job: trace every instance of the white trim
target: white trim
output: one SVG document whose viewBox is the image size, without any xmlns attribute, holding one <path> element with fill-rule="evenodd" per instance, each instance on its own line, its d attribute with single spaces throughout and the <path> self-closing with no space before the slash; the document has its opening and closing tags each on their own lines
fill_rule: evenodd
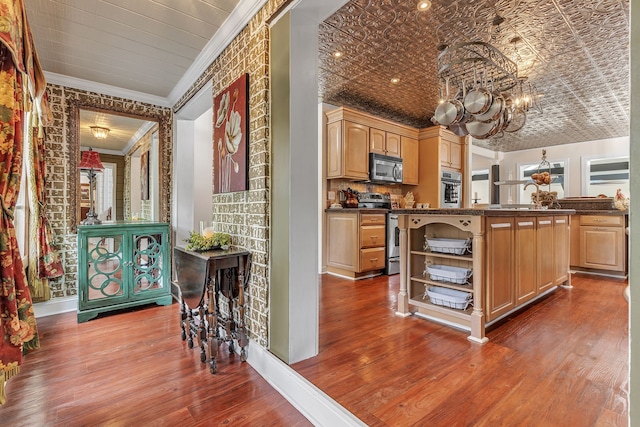
<svg viewBox="0 0 640 427">
<path fill-rule="evenodd" d="M 247 351 L 248 356 L 247 362 L 275 389 L 311 422 L 317 426 L 367 426 L 356 417 L 318 388 L 299 374 L 289 366 L 251 339 Z"/>
<path fill-rule="evenodd" d="M 202 88 L 183 105 L 174 115 L 174 125 L 177 120 L 196 120 L 203 114 L 213 107 L 212 81 L 210 78 Z"/>
<path fill-rule="evenodd" d="M 47 82 L 81 90 L 89 91 L 130 100 L 137 101 L 167 108 L 172 107 L 167 98 L 122 88 L 78 78 L 59 74 L 45 71 L 44 73 Z"/>
<path fill-rule="evenodd" d="M 37 303 L 33 305 L 35 317 L 39 318 L 59 314 L 67 312 L 76 311 L 78 307 L 78 300 L 77 296 L 72 296 L 74 297 L 56 298 L 49 301 Z"/>
<path fill-rule="evenodd" d="M 266 2 L 266 0 L 241 0 L 219 29 L 206 45 L 177 83 L 170 93 L 167 98 L 171 105 L 177 103 L 180 99 L 233 40 L 238 34 L 260 10 Z"/>
</svg>

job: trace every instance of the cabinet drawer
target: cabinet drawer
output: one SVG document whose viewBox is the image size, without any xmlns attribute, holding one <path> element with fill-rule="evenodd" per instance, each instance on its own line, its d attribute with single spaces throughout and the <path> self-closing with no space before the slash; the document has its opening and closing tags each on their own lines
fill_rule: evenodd
<svg viewBox="0 0 640 427">
<path fill-rule="evenodd" d="M 376 248 L 360 249 L 360 271 L 366 271 L 379 269 L 383 269 L 385 266 L 385 251 L 384 247 L 380 248 Z"/>
<path fill-rule="evenodd" d="M 360 248 L 377 247 L 385 247 L 385 229 L 384 225 L 376 225 L 374 226 L 361 226 L 360 239 Z"/>
<path fill-rule="evenodd" d="M 580 225 L 610 226 L 619 226 L 623 225 L 624 216 L 620 215 L 580 215 Z"/>
<path fill-rule="evenodd" d="M 361 217 L 361 225 L 385 225 L 386 219 L 386 215 L 382 213 L 383 214 L 362 214 Z"/>
</svg>

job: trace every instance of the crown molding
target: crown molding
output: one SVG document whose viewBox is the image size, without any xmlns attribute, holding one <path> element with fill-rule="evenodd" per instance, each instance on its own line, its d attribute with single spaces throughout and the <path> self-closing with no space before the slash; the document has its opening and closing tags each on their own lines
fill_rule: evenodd
<svg viewBox="0 0 640 427">
<path fill-rule="evenodd" d="M 69 76 L 59 74 L 45 71 L 44 73 L 47 82 L 50 83 L 81 90 L 94 92 L 102 94 L 150 104 L 169 108 L 171 105 L 167 98 L 104 84 Z"/>
<path fill-rule="evenodd" d="M 240 0 L 238 4 L 213 37 L 208 42 L 189 68 L 169 94 L 168 98 L 170 105 L 175 105 L 180 99 L 213 62 L 232 41 L 237 35 L 261 9 L 267 0 Z"/>
</svg>

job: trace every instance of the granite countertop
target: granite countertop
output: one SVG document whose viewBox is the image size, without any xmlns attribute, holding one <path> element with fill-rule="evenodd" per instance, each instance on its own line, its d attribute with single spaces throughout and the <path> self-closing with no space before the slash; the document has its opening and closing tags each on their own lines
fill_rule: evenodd
<svg viewBox="0 0 640 427">
<path fill-rule="evenodd" d="M 395 209 L 391 210 L 382 208 L 327 208 L 324 212 L 351 212 L 378 213 L 413 214 L 453 215 L 492 216 L 519 216 L 524 217 L 528 216 L 551 215 L 571 215 L 575 214 L 584 215 L 609 215 L 613 216 L 620 215 L 628 215 L 628 211 L 622 211 L 615 209 L 603 210 L 605 209 L 574 209 L 570 208 L 554 209 L 543 209 L 539 210 L 531 209 L 510 209 L 506 208 L 498 209 L 447 208 L 411 209 Z"/>
<path fill-rule="evenodd" d="M 575 214 L 577 212 L 573 209 L 487 209 L 473 209 L 469 208 L 451 209 L 445 209 L 432 208 L 428 209 L 398 209 L 393 211 L 393 213 L 419 215 L 425 214 L 436 215 L 460 215 L 483 216 L 517 216 L 521 217 L 534 216 L 544 216 L 567 215 Z"/>
<path fill-rule="evenodd" d="M 620 215 L 627 215 L 630 213 L 627 211 L 623 211 L 615 209 L 611 210 L 591 209 L 575 209 L 576 214 L 583 215 L 613 215 L 611 216 Z"/>
<path fill-rule="evenodd" d="M 338 212 L 342 213 L 347 212 L 352 212 L 357 213 L 355 212 L 374 213 L 383 213 L 385 214 L 391 212 L 391 210 L 383 208 L 326 208 L 324 212 Z"/>
</svg>

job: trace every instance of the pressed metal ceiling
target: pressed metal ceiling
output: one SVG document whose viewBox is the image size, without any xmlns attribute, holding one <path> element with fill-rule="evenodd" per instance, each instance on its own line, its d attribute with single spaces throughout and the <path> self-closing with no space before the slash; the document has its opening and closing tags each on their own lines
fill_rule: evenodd
<svg viewBox="0 0 640 427">
<path fill-rule="evenodd" d="M 625 136 L 629 136 L 629 0 L 433 0 L 431 10 L 418 12 L 416 0 L 351 0 L 320 26 L 320 69 L 319 96 L 326 103 L 354 108 L 420 128 L 429 126 L 440 96 L 436 62 L 442 47 L 469 41 L 487 41 L 517 63 L 520 76 L 527 76 L 541 94 L 542 113 L 529 113 L 523 129 L 517 133 L 483 140 L 474 140 L 474 144 L 494 150 L 510 151 Z M 337 50 L 344 54 L 339 59 L 332 56 Z M 390 83 L 393 77 L 400 78 L 399 84 Z"/>
</svg>

